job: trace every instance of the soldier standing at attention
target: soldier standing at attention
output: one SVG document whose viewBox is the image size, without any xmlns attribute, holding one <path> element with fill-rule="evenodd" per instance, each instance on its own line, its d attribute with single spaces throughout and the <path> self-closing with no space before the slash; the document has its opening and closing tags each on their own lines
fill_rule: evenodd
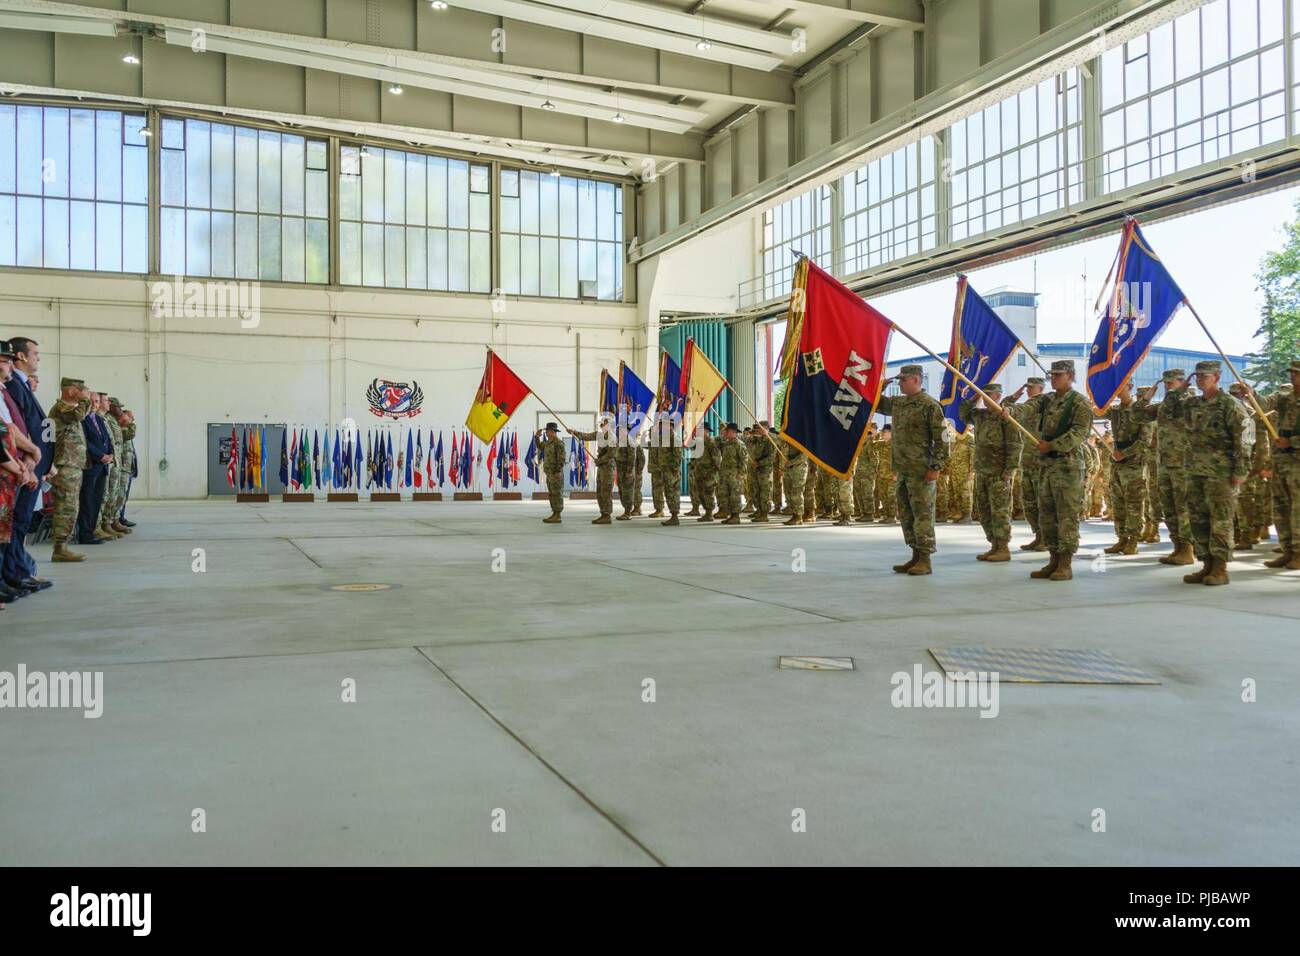
<svg viewBox="0 0 1300 956">
<path fill-rule="evenodd" d="M 602 427 L 596 431 L 584 432 L 569 429 L 569 434 L 583 442 L 597 441 L 597 452 L 594 459 L 596 470 L 596 496 L 600 513 L 591 523 L 598 525 L 611 525 L 614 459 L 617 436 L 615 432 L 610 426 L 608 419 L 602 419 Z M 552 481 L 548 471 L 548 489 Z M 560 466 L 561 473 L 563 468 L 563 459 Z"/>
<path fill-rule="evenodd" d="M 853 470 L 853 496 L 855 504 L 855 517 L 858 523 L 870 523 L 874 521 L 874 513 L 876 458 L 875 453 L 876 443 L 876 429 L 874 421 L 868 423 L 865 438 L 859 448 Z"/>
<path fill-rule="evenodd" d="M 636 439 L 626 434 L 625 427 L 620 426 L 618 433 L 618 442 L 615 452 L 615 460 L 617 471 L 617 481 L 620 503 L 624 511 L 615 520 L 630 520 L 638 502 L 634 497 L 633 487 L 637 477 L 637 458 L 638 446 Z"/>
<path fill-rule="evenodd" d="M 1110 503 L 1117 535 L 1117 543 L 1104 549 L 1105 553 L 1133 555 L 1138 553 L 1138 542 L 1142 532 L 1145 471 L 1152 426 L 1140 417 L 1135 406 L 1131 382 L 1126 382 L 1118 391 L 1118 404 L 1106 410 L 1105 416 L 1114 435 L 1114 446 L 1109 455 L 1112 463 L 1110 482 Z"/>
<path fill-rule="evenodd" d="M 947 519 L 953 523 L 968 524 L 972 521 L 974 477 L 973 467 L 974 447 L 977 438 L 968 427 L 964 433 L 959 434 L 954 431 L 951 449 L 951 457 L 948 464 L 949 486 Z"/>
<path fill-rule="evenodd" d="M 1034 536 L 1031 541 L 1020 546 L 1020 550 L 1031 551 L 1046 551 L 1047 547 L 1043 540 L 1040 517 L 1041 461 L 1036 449 L 1025 444 L 1022 448 L 1022 464 L 1020 474 L 1024 512 Z M 1033 432 L 1030 410 L 1031 402 L 1043 393 L 1046 384 L 1042 377 L 1028 377 L 1025 384 L 1010 396 L 1004 407 L 1010 405 L 1009 412 Z M 1023 405 L 1014 405 L 1023 390 L 1029 397 Z"/>
<path fill-rule="evenodd" d="M 110 436 L 115 453 L 113 461 L 109 463 L 109 469 L 105 484 L 105 492 L 101 501 L 98 517 L 91 516 L 96 526 L 96 534 L 100 535 L 106 540 L 114 540 L 125 536 L 111 527 L 109 513 L 117 484 L 121 476 L 123 461 L 120 453 L 122 446 L 122 435 L 121 428 L 112 410 L 113 399 L 101 392 L 101 409 L 98 414 Z"/>
<path fill-rule="evenodd" d="M 634 444 L 635 455 L 632 488 L 633 505 L 631 511 L 631 516 L 641 516 L 643 478 L 647 463 L 645 434 L 637 437 L 632 437 L 628 440 Z"/>
<path fill-rule="evenodd" d="M 977 409 L 974 399 L 962 400 L 959 409 L 962 420 L 974 425 L 974 439 L 975 509 L 991 547 L 977 557 L 977 561 L 1010 562 L 1009 544 L 1011 533 L 1012 482 L 1020 460 L 1022 434 L 999 407 L 1003 386 L 992 382 L 983 389 L 992 401 Z"/>
<path fill-rule="evenodd" d="M 945 418 L 940 403 L 923 391 L 921 365 L 902 365 L 898 379 L 901 395 L 881 397 L 877 412 L 891 417 L 894 435 L 891 445 L 891 462 L 895 476 L 895 493 L 905 541 L 912 550 L 912 559 L 892 568 L 897 573 L 924 575 L 932 573 L 931 555 L 936 549 L 934 518 L 936 480 L 947 459 L 948 446 L 943 439 Z"/>
<path fill-rule="evenodd" d="M 661 416 L 656 422 L 651 438 L 651 452 L 658 451 L 656 473 L 652 474 L 652 481 L 658 479 L 669 515 L 668 519 L 661 522 L 662 526 L 679 526 L 679 520 L 682 449 L 675 421 L 667 416 Z M 662 513 L 657 507 L 656 514 Z"/>
<path fill-rule="evenodd" d="M 740 525 L 741 487 L 747 464 L 748 454 L 744 444 L 739 437 L 739 426 L 734 422 L 728 422 L 724 429 L 720 445 L 721 459 L 719 463 L 718 491 L 719 505 L 719 514 L 726 514 L 723 524 Z"/>
<path fill-rule="evenodd" d="M 49 410 L 49 418 L 54 422 L 56 433 L 52 463 L 58 470 L 52 481 L 53 495 L 53 512 L 51 536 L 53 544 L 52 562 L 78 562 L 84 560 L 85 555 L 68 549 L 68 539 L 74 535 L 79 506 L 81 484 L 87 457 L 87 448 L 82 422 L 90 411 L 90 397 L 83 380 L 64 377 L 61 381 L 61 397 Z"/>
<path fill-rule="evenodd" d="M 768 430 L 770 424 L 766 421 L 760 421 L 753 429 L 752 442 L 749 449 L 753 494 L 751 501 L 755 506 L 756 512 L 751 519 L 752 522 L 765 523 L 769 521 L 769 510 L 771 506 L 773 473 L 777 450 Z"/>
<path fill-rule="evenodd" d="M 783 524 L 787 526 L 803 525 L 804 521 L 804 491 L 809 463 L 802 451 L 794 445 L 783 441 L 782 456 L 784 463 L 783 477 L 785 497 L 789 507 L 789 517 Z"/>
<path fill-rule="evenodd" d="M 813 523 L 816 519 L 816 489 L 822 469 L 809 459 L 808 461 L 802 495 L 803 503 L 803 523 Z"/>
<path fill-rule="evenodd" d="M 1185 416 L 1181 414 L 1181 405 L 1190 398 L 1185 371 L 1181 369 L 1167 369 L 1163 372 L 1164 398 L 1158 405 L 1151 405 L 1151 394 L 1142 395 L 1135 404 L 1143 420 L 1156 422 L 1156 441 L 1157 449 L 1156 480 L 1159 501 L 1152 501 L 1152 510 L 1162 512 L 1174 546 L 1173 553 L 1160 558 L 1160 564 L 1185 565 L 1193 563 L 1189 507 L 1186 498 L 1187 437 Z"/>
<path fill-rule="evenodd" d="M 712 436 L 712 426 L 706 422 L 699 425 L 700 434 L 697 440 L 695 452 L 691 462 L 696 471 L 696 483 L 704 513 L 696 519 L 700 522 L 712 522 L 718 506 L 716 495 L 721 453 L 718 440 Z"/>
<path fill-rule="evenodd" d="M 784 487 L 784 474 L 785 458 L 783 452 L 783 442 L 777 442 L 777 446 L 774 450 L 774 461 L 772 475 L 771 514 L 779 515 L 784 513 L 783 491 Z M 776 436 L 780 433 L 776 428 L 769 428 L 769 434 Z"/>
<path fill-rule="evenodd" d="M 1241 406 L 1247 422 L 1246 442 L 1249 456 L 1249 471 L 1246 479 L 1238 491 L 1234 512 L 1234 550 L 1252 550 L 1257 541 L 1254 517 L 1257 511 L 1258 488 L 1262 480 L 1258 478 L 1259 470 L 1264 464 L 1269 443 L 1266 426 L 1261 423 L 1245 399 L 1245 385 L 1236 380 L 1228 387 L 1228 392 Z"/>
<path fill-rule="evenodd" d="M 1059 581 L 1072 580 L 1072 558 L 1079 545 L 1079 521 L 1082 511 L 1084 487 L 1084 461 L 1082 447 L 1091 433 L 1092 411 L 1089 401 L 1074 389 L 1075 371 L 1073 360 L 1055 360 L 1050 369 L 1052 392 L 1036 396 L 1025 403 L 1022 423 L 1039 436 L 1037 447 L 1040 473 L 1037 494 L 1040 526 L 1044 544 L 1051 553 L 1049 565 L 1030 573 L 1032 578 Z"/>
<path fill-rule="evenodd" d="M 1184 583 L 1219 585 L 1230 584 L 1227 566 L 1232 557 L 1234 520 L 1236 496 L 1249 471 L 1250 455 L 1246 443 L 1248 421 L 1241 404 L 1219 389 L 1221 364 L 1216 360 L 1198 361 L 1195 372 L 1201 395 L 1180 406 L 1185 420 L 1187 444 L 1187 479 L 1186 494 L 1195 556 L 1203 562 L 1202 570 L 1183 576 Z"/>
<path fill-rule="evenodd" d="M 876 498 L 878 499 L 881 523 L 894 523 L 896 519 L 895 481 L 892 464 L 892 424 L 885 424 L 881 430 L 876 452 L 877 477 L 876 482 Z"/>
<path fill-rule="evenodd" d="M 1300 446 L 1300 404 L 1297 400 L 1297 394 L 1300 390 L 1300 359 L 1292 361 L 1289 371 L 1290 383 L 1259 402 L 1266 413 L 1276 412 L 1275 426 L 1279 435 L 1273 442 L 1273 478 L 1271 482 L 1274 520 L 1282 553 L 1279 557 L 1265 562 L 1266 567 L 1300 571 L 1300 463 L 1297 459 L 1296 449 Z"/>
<path fill-rule="evenodd" d="M 658 442 L 659 434 L 658 421 L 651 430 L 647 453 L 647 467 L 649 471 L 651 480 L 651 495 L 654 509 L 648 517 L 652 518 L 662 518 L 664 514 L 665 497 L 662 482 L 663 471 L 662 464 L 662 454 L 664 450 Z"/>
<path fill-rule="evenodd" d="M 740 513 L 747 513 L 756 511 L 755 502 L 755 471 L 748 465 L 743 475 L 741 484 L 743 497 L 743 506 Z M 755 436 L 753 426 L 746 426 L 740 436 L 740 440 L 752 463 L 755 447 Z"/>
<path fill-rule="evenodd" d="M 1098 493 L 1098 516 L 1104 518 L 1113 518 L 1114 507 L 1111 502 L 1110 489 L 1113 473 L 1113 467 L 1114 461 L 1113 454 L 1115 446 L 1112 431 L 1108 431 L 1099 439 L 1098 448 L 1101 461 L 1101 469 Z"/>
<path fill-rule="evenodd" d="M 543 523 L 552 524 L 561 523 L 561 513 L 563 509 L 563 474 L 566 461 L 566 452 L 565 443 L 559 434 L 559 426 L 553 421 L 546 425 L 544 433 L 540 429 L 537 434 L 543 471 L 545 475 L 550 506 L 552 512 L 549 517 L 542 519 Z"/>
</svg>

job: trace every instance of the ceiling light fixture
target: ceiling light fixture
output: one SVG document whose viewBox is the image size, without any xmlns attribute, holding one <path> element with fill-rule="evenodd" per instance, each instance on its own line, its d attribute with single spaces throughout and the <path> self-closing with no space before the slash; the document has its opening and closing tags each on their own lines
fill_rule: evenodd
<svg viewBox="0 0 1300 956">
<path fill-rule="evenodd" d="M 393 83 L 388 89 L 388 93 L 395 95 L 401 95 L 404 91 L 402 86 L 397 83 Z"/>
<path fill-rule="evenodd" d="M 696 49 L 702 52 L 705 52 L 711 49 L 711 44 L 707 39 L 701 38 L 696 44 Z"/>
<path fill-rule="evenodd" d="M 129 52 L 122 57 L 122 63 L 134 66 L 140 64 L 140 60 L 133 52 Z"/>
<path fill-rule="evenodd" d="M 556 110 L 556 105 L 547 98 L 541 105 L 541 109 L 548 111 L 552 111 Z"/>
<path fill-rule="evenodd" d="M 554 178 L 561 178 L 561 173 L 558 168 L 552 168 L 549 175 Z"/>
<path fill-rule="evenodd" d="M 621 112 L 616 112 L 612 118 L 613 122 L 618 123 L 625 123 L 625 118 Z"/>
<path fill-rule="evenodd" d="M 153 134 L 152 130 L 146 126 L 141 128 L 139 132 L 142 137 L 147 138 L 151 137 Z"/>
<path fill-rule="evenodd" d="M 443 11 L 448 8 L 448 4 L 443 0 L 431 0 L 430 6 L 433 11 Z"/>
</svg>

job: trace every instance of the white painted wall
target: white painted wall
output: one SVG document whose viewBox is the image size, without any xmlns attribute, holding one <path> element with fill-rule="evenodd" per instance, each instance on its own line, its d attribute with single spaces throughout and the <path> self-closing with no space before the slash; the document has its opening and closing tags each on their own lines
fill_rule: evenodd
<svg viewBox="0 0 1300 956">
<path fill-rule="evenodd" d="M 480 380 L 489 343 L 555 411 L 594 411 L 601 366 L 616 370 L 621 359 L 643 373 L 647 340 L 634 305 L 508 299 L 497 315 L 486 297 L 261 285 L 260 324 L 245 330 L 237 318 L 154 318 L 149 283 L 140 278 L 42 272 L 0 272 L 0 339 L 23 333 L 41 344 L 40 397 L 47 408 L 56 398 L 61 376 L 83 377 L 92 388 L 117 396 L 136 413 L 142 478 L 132 496 L 155 498 L 192 498 L 206 496 L 206 425 L 211 422 L 284 422 L 323 426 L 349 417 L 378 423 L 369 412 L 364 390 L 375 377 L 419 382 L 425 393 L 421 427 L 460 427 Z M 532 397 L 515 418 L 522 434 L 534 427 L 542 406 Z"/>
</svg>

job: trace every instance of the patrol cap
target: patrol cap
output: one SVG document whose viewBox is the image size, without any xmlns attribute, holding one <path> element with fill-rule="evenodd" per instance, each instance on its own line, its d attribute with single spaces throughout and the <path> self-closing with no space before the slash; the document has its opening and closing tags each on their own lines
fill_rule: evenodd
<svg viewBox="0 0 1300 956">
<path fill-rule="evenodd" d="M 1217 360 L 1203 360 L 1196 363 L 1195 374 L 1217 374 L 1221 372 L 1221 362 Z"/>
<path fill-rule="evenodd" d="M 110 396 L 108 400 L 111 406 L 121 407 L 121 403 L 119 399 L 115 397 Z"/>
<path fill-rule="evenodd" d="M 736 422 L 728 422 L 724 427 L 729 430 L 736 431 L 741 430 Z"/>
<path fill-rule="evenodd" d="M 1245 386 L 1240 381 L 1234 381 L 1229 387 L 1230 394 L 1240 397 L 1246 394 Z"/>
<path fill-rule="evenodd" d="M 1046 383 L 1043 377 L 1035 376 L 1031 376 L 1026 379 L 1026 385 L 1035 386 L 1044 386 Z"/>
<path fill-rule="evenodd" d="M 1175 381 L 1187 378 L 1185 370 L 1178 368 L 1171 368 L 1163 371 L 1162 376 L 1162 380 L 1166 382 Z"/>
<path fill-rule="evenodd" d="M 766 429 L 772 428 L 770 422 L 766 420 L 758 421 L 758 425 Z"/>
<path fill-rule="evenodd" d="M 909 364 L 901 366 L 899 373 L 900 376 L 912 376 L 910 375 L 921 376 L 923 373 L 923 369 L 921 365 L 917 364 Z"/>
<path fill-rule="evenodd" d="M 69 377 L 62 377 L 60 388 L 67 388 L 72 387 L 81 388 L 85 387 L 85 383 L 83 380 Z"/>
<path fill-rule="evenodd" d="M 1003 391 L 1003 386 L 999 383 L 990 383 L 983 386 L 983 391 L 990 394 L 996 394 L 1000 395 Z"/>
<path fill-rule="evenodd" d="M 712 434 L 713 432 L 713 428 L 711 424 L 707 422 L 702 422 L 699 427 L 704 430 Z"/>
<path fill-rule="evenodd" d="M 882 431 L 892 431 L 892 424 L 885 424 L 883 427 Z"/>
<path fill-rule="evenodd" d="M 7 340 L 0 340 L 0 357 L 15 359 L 16 355 L 11 343 Z"/>
<path fill-rule="evenodd" d="M 1075 373 L 1075 368 L 1074 361 L 1070 359 L 1059 359 L 1053 361 L 1050 368 L 1050 373 Z"/>
<path fill-rule="evenodd" d="M 545 427 L 545 431 L 553 431 L 558 432 L 559 428 L 558 424 L 554 422 L 548 422 Z"/>
</svg>

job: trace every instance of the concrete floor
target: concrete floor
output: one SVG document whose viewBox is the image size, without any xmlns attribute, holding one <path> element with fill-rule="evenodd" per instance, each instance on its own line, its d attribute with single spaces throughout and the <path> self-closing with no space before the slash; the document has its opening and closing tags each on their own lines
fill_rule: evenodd
<svg viewBox="0 0 1300 956">
<path fill-rule="evenodd" d="M 85 564 L 41 566 L 57 587 L 0 612 L 0 670 L 103 670 L 106 708 L 98 721 L 69 710 L 0 711 L 0 864 L 1300 864 L 1297 741 L 1300 732 L 1300 574 L 1263 570 L 1271 545 L 1234 562 L 1230 588 L 1190 587 L 1154 559 L 1169 548 L 1152 546 L 1060 585 L 1026 579 L 1043 557 L 1018 553 L 1009 566 L 972 561 L 984 545 L 977 526 L 941 526 L 935 576 L 909 579 L 888 570 L 904 554 L 899 527 L 662 526 L 647 519 L 592 528 L 593 503 L 571 503 L 561 527 L 542 526 L 543 504 L 242 505 L 219 501 L 139 504 L 133 537 L 91 549 Z M 999 717 L 982 720 L 974 709 L 894 709 L 891 674 L 936 666 L 925 648 L 955 644 L 1104 649 L 1159 678 L 1160 686 L 1001 685 Z M 779 671 L 779 655 L 853 656 L 854 672 Z M 338 592 L 322 588 L 346 582 L 389 582 L 386 592 Z M 1088 524 L 1085 548 L 1113 541 L 1106 524 Z M 206 573 L 192 572 L 192 548 L 206 549 Z M 1241 702 L 1244 679 L 1256 681 L 1258 702 Z M 193 809 L 206 811 L 206 833 L 191 832 Z M 341 702 L 344 679 L 356 680 L 357 702 Z M 805 550 L 807 572 L 791 572 L 793 549 Z M 655 680 L 657 702 L 642 702 L 643 679 Z M 791 832 L 794 809 L 806 812 L 807 832 Z M 1106 832 L 1092 832 L 1095 807 L 1106 811 Z M 505 573 L 492 573 L 493 549 L 504 549 Z M 495 811 L 505 811 L 505 833 L 492 832 Z"/>
</svg>

